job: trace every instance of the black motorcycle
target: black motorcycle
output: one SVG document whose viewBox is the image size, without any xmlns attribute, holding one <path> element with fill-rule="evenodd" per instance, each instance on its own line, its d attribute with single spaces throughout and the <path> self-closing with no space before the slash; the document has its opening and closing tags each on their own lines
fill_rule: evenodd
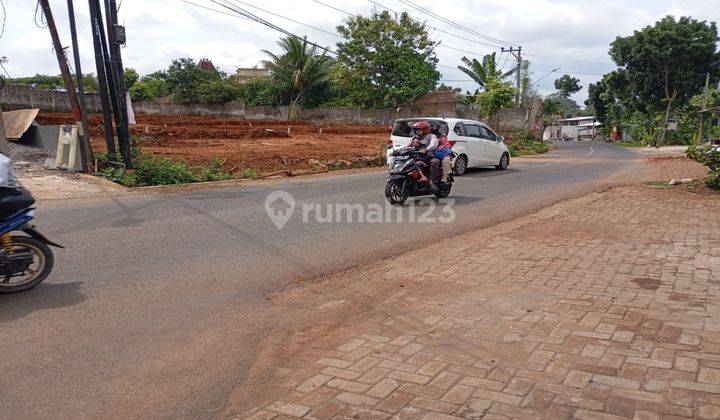
<svg viewBox="0 0 720 420">
<path fill-rule="evenodd" d="M 419 182 L 422 178 L 422 172 L 417 163 L 425 159 L 426 154 L 418 151 L 397 151 L 390 172 L 385 190 L 385 195 L 388 202 L 392 205 L 403 205 L 407 198 L 411 196 L 434 195 L 439 198 L 445 198 L 450 194 L 452 186 L 453 180 L 452 174 L 448 175 L 448 182 L 439 182 L 437 190 L 432 190 L 428 182 Z"/>
</svg>

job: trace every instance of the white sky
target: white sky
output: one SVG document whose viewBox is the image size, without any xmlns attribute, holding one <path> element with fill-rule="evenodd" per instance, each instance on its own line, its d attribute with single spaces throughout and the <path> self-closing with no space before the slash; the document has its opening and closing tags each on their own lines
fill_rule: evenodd
<svg viewBox="0 0 720 420">
<path fill-rule="evenodd" d="M 689 15 L 699 20 L 720 21 L 720 0 L 594 0 L 555 1 L 545 0 L 412 0 L 417 4 L 475 31 L 522 46 L 524 58 L 531 60 L 535 81 L 557 66 L 561 68 L 557 73 L 546 77 L 537 84 L 542 94 L 554 91 L 553 80 L 566 72 L 580 79 L 584 89 L 573 98 L 581 102 L 586 98 L 586 86 L 614 68 L 607 54 L 610 42 L 617 36 L 624 36 L 667 15 Z M 126 26 L 128 41 L 123 51 L 124 64 L 144 74 L 167 67 L 171 59 L 180 57 L 209 58 L 221 69 L 231 73 L 237 66 L 252 67 L 264 58 L 261 49 L 277 50 L 275 42 L 282 34 L 257 23 L 210 11 L 176 0 L 123 0 L 119 14 L 121 23 Z M 38 73 L 59 74 L 47 29 L 38 28 L 34 22 L 35 0 L 2 0 L 6 9 L 6 26 L 0 42 L 0 56 L 7 56 L 6 70 L 13 78 Z M 256 6 L 330 32 L 348 16 L 311 0 L 229 0 L 298 35 L 307 35 L 309 40 L 331 47 L 340 39 L 329 34 L 294 23 L 251 7 Z M 443 44 L 437 51 L 445 83 L 473 91 L 476 87 L 457 67 L 462 56 L 471 54 L 453 49 L 457 48 L 481 55 L 494 51 L 492 47 L 457 38 L 434 30 L 432 35 Z M 87 1 L 75 0 L 83 72 L 95 72 Z M 487 41 L 422 13 L 397 0 L 376 0 L 384 6 L 397 11 L 407 10 L 412 16 L 440 29 L 482 42 Z M 369 14 L 376 7 L 369 0 L 321 0 L 322 2 L 352 13 Z M 66 0 L 50 0 L 64 45 L 70 45 Z M 208 0 L 188 0 L 212 8 L 223 10 Z M 503 54 L 500 63 L 510 70 L 512 62 Z"/>
</svg>

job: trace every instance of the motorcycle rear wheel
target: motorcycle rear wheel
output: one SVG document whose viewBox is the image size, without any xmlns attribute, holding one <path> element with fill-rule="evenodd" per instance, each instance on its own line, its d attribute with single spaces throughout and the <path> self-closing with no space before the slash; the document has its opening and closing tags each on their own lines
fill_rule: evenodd
<svg viewBox="0 0 720 420">
<path fill-rule="evenodd" d="M 0 275 L 0 294 L 13 293 L 29 290 L 42 282 L 49 276 L 54 264 L 54 257 L 52 252 L 47 245 L 33 238 L 25 236 L 12 236 L 13 252 L 30 252 L 33 256 L 33 264 L 29 268 L 19 275 Z M 20 279 L 13 282 L 12 279 Z"/>
<path fill-rule="evenodd" d="M 385 189 L 385 196 L 387 200 L 391 205 L 402 206 L 408 197 L 408 193 L 405 187 L 405 179 L 395 179 L 388 182 Z"/>
</svg>

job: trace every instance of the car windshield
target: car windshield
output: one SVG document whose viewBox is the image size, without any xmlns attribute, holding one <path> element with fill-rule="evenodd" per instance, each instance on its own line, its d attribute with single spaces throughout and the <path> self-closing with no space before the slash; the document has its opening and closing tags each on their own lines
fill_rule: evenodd
<svg viewBox="0 0 720 420">
<path fill-rule="evenodd" d="M 422 120 L 407 120 L 405 121 L 397 121 L 394 126 L 392 132 L 393 136 L 403 137 L 407 137 L 409 138 L 414 136 L 411 126 L 416 122 Z M 424 120 L 427 121 L 437 121 L 440 125 L 440 132 L 446 135 L 448 132 L 448 125 L 445 121 L 431 120 Z"/>
</svg>

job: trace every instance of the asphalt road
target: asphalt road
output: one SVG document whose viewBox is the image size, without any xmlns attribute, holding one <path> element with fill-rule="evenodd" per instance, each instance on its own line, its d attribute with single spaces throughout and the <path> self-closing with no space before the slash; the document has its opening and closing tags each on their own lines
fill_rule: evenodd
<svg viewBox="0 0 720 420">
<path fill-rule="evenodd" d="M 56 252 L 56 267 L 49 280 L 31 292 L 0 298 L 0 418 L 167 417 L 212 418 L 224 408 L 228 394 L 243 380 L 265 335 L 279 322 L 289 322 L 264 296 L 294 281 L 365 263 L 437 240 L 525 214 L 561 200 L 602 188 L 610 177 L 636 164 L 638 154 L 605 144 L 570 144 L 542 156 L 514 161 L 506 172 L 483 168 L 457 178 L 452 193 L 454 222 L 409 222 L 410 208 L 403 209 L 403 222 L 372 223 L 385 208 L 383 192 L 386 174 L 377 172 L 274 182 L 252 187 L 235 187 L 50 202 L 38 210 L 37 226 L 52 239 L 68 247 Z M 293 195 L 297 209 L 281 231 L 269 220 L 265 207 L 266 196 L 277 189 Z M 317 221 L 312 210 L 319 204 L 321 217 L 328 217 L 327 204 L 359 204 L 364 212 L 363 222 L 350 223 L 343 212 L 340 223 Z M 421 204 L 415 211 L 432 219 L 452 216 L 443 205 Z"/>
</svg>

